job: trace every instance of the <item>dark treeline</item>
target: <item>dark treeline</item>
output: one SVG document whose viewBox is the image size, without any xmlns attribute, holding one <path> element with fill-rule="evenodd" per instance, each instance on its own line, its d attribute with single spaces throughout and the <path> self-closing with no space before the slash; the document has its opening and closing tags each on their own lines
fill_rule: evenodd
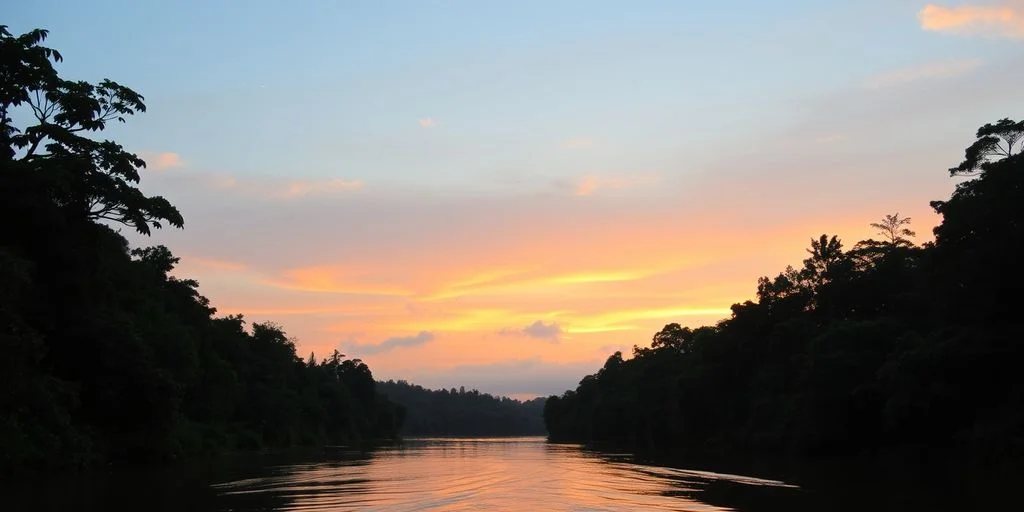
<svg viewBox="0 0 1024 512">
<path fill-rule="evenodd" d="M 544 435 L 546 431 L 543 423 L 542 414 L 545 398 L 539 398 L 525 402 L 505 397 L 496 397 L 476 390 L 452 389 L 431 390 L 402 381 L 378 382 L 377 389 L 391 400 L 403 407 L 407 414 L 400 434 L 416 436 L 511 436 Z"/>
<path fill-rule="evenodd" d="M 377 392 L 368 366 L 335 353 L 322 361 L 298 359 L 293 343 L 277 325 L 256 323 L 249 328 L 241 316 L 217 317 L 208 300 L 199 294 L 195 281 L 170 276 L 177 259 L 163 246 L 133 250 L 113 226 L 149 234 L 152 228 L 184 225 L 180 213 L 162 197 L 147 197 L 136 186 L 143 161 L 114 142 L 89 138 L 110 123 L 145 110 L 142 96 L 108 79 L 97 84 L 61 79 L 52 65 L 62 57 L 44 46 L 45 30 L 14 36 L 0 26 L 0 269 L 0 473 L 31 468 L 79 468 L 110 462 L 165 460 L 189 454 L 305 444 L 348 443 L 396 436 L 403 412 Z"/>
<path fill-rule="evenodd" d="M 958 182 L 950 199 L 930 203 L 942 218 L 933 242 L 915 246 L 908 219 L 892 214 L 873 225 L 881 236 L 846 247 L 835 235 L 813 239 L 804 265 L 758 281 L 756 299 L 732 306 L 732 316 L 715 325 L 691 329 L 672 323 L 656 334 L 649 348 L 634 347 L 632 359 L 614 353 L 597 373 L 583 378 L 576 389 L 548 398 L 543 415 L 552 440 L 628 446 L 639 452 L 672 453 L 693 447 L 826 454 L 845 454 L 916 445 L 1001 457 L 1019 457 L 1024 451 L 1024 311 L 1021 304 L 1024 293 L 1024 156 L 1020 155 L 1024 123 L 1004 120 L 981 127 L 963 162 L 949 172 Z"/>
</svg>

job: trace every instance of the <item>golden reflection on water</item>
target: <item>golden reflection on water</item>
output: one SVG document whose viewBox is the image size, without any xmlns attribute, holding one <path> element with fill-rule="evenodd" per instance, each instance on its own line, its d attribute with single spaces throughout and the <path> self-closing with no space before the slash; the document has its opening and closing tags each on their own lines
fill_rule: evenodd
<svg viewBox="0 0 1024 512">
<path fill-rule="evenodd" d="M 699 502 L 694 495 L 712 482 L 725 481 L 738 485 L 787 486 L 781 482 L 731 475 L 640 465 L 583 451 L 577 446 L 548 444 L 541 438 L 502 438 L 498 439 L 418 439 L 406 441 L 403 446 L 383 449 L 357 457 L 343 457 L 331 462 L 276 467 L 270 476 L 218 484 L 213 487 L 220 495 L 224 509 L 245 510 L 250 506 L 263 510 L 315 511 L 386 510 L 392 511 L 535 510 L 595 511 L 600 510 L 658 510 L 713 511 L 732 510 Z"/>
</svg>

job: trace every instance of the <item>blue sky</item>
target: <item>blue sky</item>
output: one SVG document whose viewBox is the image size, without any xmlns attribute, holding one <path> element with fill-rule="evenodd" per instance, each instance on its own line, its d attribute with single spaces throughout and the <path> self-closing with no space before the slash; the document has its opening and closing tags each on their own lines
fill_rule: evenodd
<svg viewBox="0 0 1024 512">
<path fill-rule="evenodd" d="M 144 94 L 150 110 L 107 134 L 150 160 L 143 189 L 166 196 L 183 210 L 187 227 L 133 243 L 165 243 L 183 258 L 181 272 L 196 278 L 220 310 L 283 323 L 304 352 L 362 348 L 377 376 L 526 396 L 559 391 L 599 365 L 610 350 L 643 343 L 666 322 L 711 323 L 751 295 L 756 278 L 800 261 L 808 239 L 828 230 L 852 243 L 871 234 L 866 224 L 895 211 L 912 216 L 923 238 L 937 220 L 926 204 L 948 194 L 952 186 L 945 169 L 957 163 L 977 126 L 1018 112 L 1024 101 L 1024 1 L 935 4 L 906 0 L 754 2 L 637 1 L 83 2 L 37 0 L 20 4 L 4 21 L 15 34 L 39 27 L 51 30 L 47 44 L 62 51 L 65 77 L 93 80 L 109 77 Z M 528 335 L 536 324 L 557 336 L 541 339 Z"/>
<path fill-rule="evenodd" d="M 119 138 L 127 143 L 155 150 L 187 151 L 192 161 L 227 171 L 270 174 L 295 172 L 395 184 L 476 190 L 502 186 L 494 182 L 534 173 L 571 175 L 598 162 L 610 168 L 665 165 L 677 153 L 700 160 L 731 146 L 719 135 L 727 130 L 752 135 L 795 122 L 801 103 L 893 69 L 1004 51 L 1011 45 L 1001 41 L 966 41 L 914 30 L 919 3 L 887 0 L 856 2 L 692 2 L 680 1 L 614 2 L 263 2 L 31 2 L 9 21 L 16 30 L 42 26 L 52 30 L 51 44 L 65 52 L 67 74 L 92 78 L 113 77 L 145 93 L 152 109 Z M 566 156 L 559 145 L 576 139 L 603 143 L 604 150 Z M 423 130 L 418 119 L 433 119 L 434 129 Z"/>
</svg>

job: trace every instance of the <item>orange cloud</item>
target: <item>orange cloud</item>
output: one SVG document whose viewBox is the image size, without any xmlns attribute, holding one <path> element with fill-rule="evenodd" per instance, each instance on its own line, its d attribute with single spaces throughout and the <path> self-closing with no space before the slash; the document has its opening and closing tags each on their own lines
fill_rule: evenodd
<svg viewBox="0 0 1024 512">
<path fill-rule="evenodd" d="M 148 169 L 159 171 L 181 166 L 184 164 L 179 154 L 172 152 L 161 152 L 157 153 L 143 152 L 140 156 L 146 161 Z"/>
<path fill-rule="evenodd" d="M 552 291 L 559 287 L 563 288 L 572 287 L 578 288 L 582 285 L 607 282 L 620 282 L 640 279 L 649 275 L 652 270 L 615 270 L 562 273 L 548 269 L 548 272 L 533 271 L 528 273 L 520 272 L 495 271 L 489 274 L 493 278 L 485 280 L 475 276 L 469 279 L 459 281 L 453 284 L 440 284 L 438 291 L 423 295 L 421 299 L 430 301 L 455 298 L 469 295 L 480 296 L 506 295 L 536 291 Z"/>
<path fill-rule="evenodd" d="M 969 73 L 982 65 L 982 61 L 978 59 L 969 59 L 967 60 L 955 60 L 933 63 L 907 68 L 890 71 L 873 77 L 867 80 L 864 85 L 869 89 L 880 89 L 898 86 L 922 80 L 953 77 Z"/>
<path fill-rule="evenodd" d="M 566 331 L 570 333 L 587 333 L 632 330 L 639 328 L 641 323 L 651 320 L 658 320 L 666 323 L 683 321 L 688 317 L 706 317 L 723 318 L 729 315 L 731 311 L 727 305 L 714 307 L 698 307 L 682 306 L 673 308 L 641 309 L 614 311 L 593 315 L 574 318 L 571 323 L 567 323 Z"/>
<path fill-rule="evenodd" d="M 1000 37 L 1019 38 L 1024 37 L 1024 18 L 1018 6 L 1002 5 L 963 5 L 956 7 L 945 7 L 932 4 L 928 4 L 918 14 L 922 29 L 930 31 L 945 32 L 961 35 L 979 35 Z"/>
<path fill-rule="evenodd" d="M 426 118 L 422 118 L 417 121 L 419 125 L 424 128 L 431 128 L 435 127 L 437 123 L 433 118 L 428 117 Z"/>
<path fill-rule="evenodd" d="M 263 279 L 262 284 L 291 290 L 344 295 L 359 295 L 410 296 L 412 292 L 395 285 L 370 283 L 364 274 L 347 268 L 330 266 L 314 266 L 288 270 L 283 273 L 283 278 Z"/>
</svg>

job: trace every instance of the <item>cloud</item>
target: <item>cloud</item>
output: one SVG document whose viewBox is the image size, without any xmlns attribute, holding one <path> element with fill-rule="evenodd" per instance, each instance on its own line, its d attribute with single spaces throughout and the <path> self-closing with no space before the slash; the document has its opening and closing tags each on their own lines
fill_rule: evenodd
<svg viewBox="0 0 1024 512">
<path fill-rule="evenodd" d="M 365 183 L 358 179 L 328 178 L 287 178 L 279 176 L 237 176 L 221 171 L 188 169 L 180 172 L 168 173 L 155 173 L 148 178 L 146 185 L 171 186 L 179 190 L 185 190 L 193 194 L 199 189 L 204 189 L 215 194 L 215 199 L 219 201 L 224 199 L 224 193 L 229 191 L 232 196 L 237 196 L 276 201 L 347 194 L 364 189 Z M 160 159 L 146 158 L 151 162 L 159 162 L 149 167 L 160 170 L 173 161 L 177 161 L 176 166 L 185 166 L 181 160 L 165 156 Z"/>
<path fill-rule="evenodd" d="M 575 137 L 567 140 L 563 142 L 560 146 L 564 149 L 585 149 L 594 147 L 595 143 L 592 139 L 583 137 Z"/>
<path fill-rule="evenodd" d="M 570 334 L 575 334 L 609 332 L 637 330 L 639 326 L 655 320 L 666 323 L 672 320 L 684 320 L 691 317 L 698 317 L 703 319 L 724 318 L 730 314 L 731 310 L 725 303 L 717 306 L 703 307 L 686 305 L 677 307 L 661 308 L 648 308 L 624 309 L 589 315 L 577 315 L 567 330 Z"/>
<path fill-rule="evenodd" d="M 890 71 L 870 78 L 863 85 L 869 89 L 881 89 L 899 86 L 922 80 L 952 77 L 966 74 L 980 67 L 983 62 L 979 59 L 968 59 L 964 60 L 953 60 L 933 63 Z"/>
<path fill-rule="evenodd" d="M 233 176 L 224 174 L 210 174 L 205 182 L 212 188 L 217 189 L 232 189 L 239 185 L 238 180 Z"/>
<path fill-rule="evenodd" d="M 157 153 L 147 152 L 143 152 L 139 155 L 147 162 L 147 169 L 159 171 L 182 166 L 184 163 L 179 154 L 172 152 L 161 152 Z"/>
<path fill-rule="evenodd" d="M 459 279 L 453 283 L 442 283 L 436 291 L 419 297 L 424 300 L 438 300 L 449 299 L 471 295 L 506 295 L 538 288 L 552 289 L 556 287 L 577 288 L 587 285 L 642 280 L 664 269 L 619 269 L 595 269 L 588 271 L 574 270 L 561 272 L 522 271 L 511 271 L 503 269 L 477 274 L 465 279 Z"/>
<path fill-rule="evenodd" d="M 601 190 L 624 190 L 650 184 L 658 181 L 658 176 L 652 173 L 640 173 L 626 176 L 611 176 L 585 175 L 574 181 L 559 181 L 555 183 L 559 188 L 571 190 L 572 194 L 578 196 L 590 196 Z"/>
<path fill-rule="evenodd" d="M 421 331 L 417 334 L 412 336 L 396 337 L 391 337 L 377 344 L 363 344 L 351 342 L 342 343 L 342 347 L 358 355 L 369 355 L 378 354 L 391 351 L 400 348 L 414 347 L 426 344 L 434 340 L 434 334 L 427 331 Z"/>
<path fill-rule="evenodd" d="M 586 176 L 577 183 L 574 193 L 578 196 L 588 196 L 594 193 L 599 187 L 599 183 L 597 178 L 593 176 Z"/>
<path fill-rule="evenodd" d="M 338 294 L 378 296 L 405 296 L 412 295 L 408 291 L 388 284 L 372 282 L 365 273 L 338 266 L 325 265 L 295 268 L 283 271 L 283 277 L 266 279 L 262 280 L 261 284 L 298 291 Z"/>
<path fill-rule="evenodd" d="M 436 121 L 430 117 L 425 117 L 427 118 L 422 118 L 417 121 L 419 125 L 424 128 L 432 128 L 437 125 Z"/>
<path fill-rule="evenodd" d="M 326 180 L 300 180 L 294 181 L 288 184 L 283 195 L 287 198 L 296 198 L 320 195 L 326 195 L 357 190 L 363 188 L 363 182 L 359 180 L 328 179 Z"/>
<path fill-rule="evenodd" d="M 562 328 L 555 322 L 545 325 L 543 321 L 539 320 L 521 330 L 526 335 L 534 338 L 555 339 L 562 333 Z"/>
<path fill-rule="evenodd" d="M 517 329 L 511 329 L 507 328 L 499 331 L 498 335 L 524 335 L 532 338 L 541 339 L 545 339 L 553 341 L 558 341 L 559 337 L 563 332 L 562 328 L 558 323 L 554 322 L 546 325 L 543 320 L 538 320 L 525 327 Z"/>
<path fill-rule="evenodd" d="M 961 35 L 978 35 L 994 37 L 1024 38 L 1024 17 L 1018 6 L 1004 5 L 972 5 L 968 4 L 955 7 L 946 7 L 928 3 L 918 14 L 922 29 L 930 31 L 943 32 Z"/>
</svg>

